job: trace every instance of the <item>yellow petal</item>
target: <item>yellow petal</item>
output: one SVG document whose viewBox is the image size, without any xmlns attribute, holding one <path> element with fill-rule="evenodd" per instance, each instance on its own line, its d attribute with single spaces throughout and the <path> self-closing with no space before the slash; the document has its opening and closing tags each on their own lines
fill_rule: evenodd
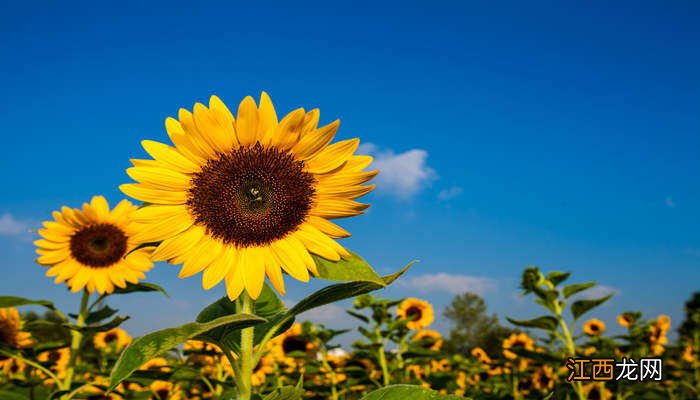
<svg viewBox="0 0 700 400">
<path fill-rule="evenodd" d="M 187 201 L 187 192 L 183 191 L 172 191 L 148 188 L 144 187 L 139 184 L 121 184 L 119 187 L 122 192 L 131 197 L 142 201 L 157 204 L 168 204 L 172 205 L 185 204 Z"/>
<path fill-rule="evenodd" d="M 168 218 L 177 216 L 186 217 L 190 215 L 185 205 L 162 205 L 152 204 L 139 208 L 132 213 L 132 221 L 139 223 L 149 223 L 154 222 Z"/>
<path fill-rule="evenodd" d="M 263 247 L 265 248 L 260 248 L 261 257 L 263 257 L 265 262 L 265 272 L 270 281 L 273 286 L 281 295 L 285 295 L 285 289 L 284 282 L 280 266 L 276 261 L 275 258 L 267 247 Z"/>
<path fill-rule="evenodd" d="M 238 264 L 238 268 L 241 268 L 241 273 L 244 281 L 244 285 L 248 293 L 254 300 L 258 298 L 263 286 L 265 274 L 265 266 L 263 256 L 258 250 L 258 248 L 252 247 L 239 250 L 240 254 Z"/>
<path fill-rule="evenodd" d="M 337 120 L 332 123 L 308 133 L 301 137 L 301 138 L 291 151 L 300 160 L 305 160 L 313 157 L 329 145 L 338 130 L 340 121 Z"/>
<path fill-rule="evenodd" d="M 185 128 L 181 122 L 173 118 L 167 117 L 165 123 L 166 130 L 172 142 L 175 146 L 177 152 L 196 164 L 201 165 L 206 159 L 206 152 L 199 148 L 196 142 L 196 138 L 192 137 L 190 133 L 186 132 Z"/>
<path fill-rule="evenodd" d="M 258 111 L 255 102 L 252 97 L 247 96 L 239 105 L 236 123 L 236 132 L 238 140 L 241 146 L 251 145 L 255 143 L 257 139 L 257 132 L 259 120 Z"/>
<path fill-rule="evenodd" d="M 218 123 L 213 114 L 205 106 L 200 103 L 196 103 L 194 109 L 194 122 L 203 139 L 219 154 L 228 153 L 233 147 L 233 141 L 229 131 L 228 131 Z"/>
<path fill-rule="evenodd" d="M 328 186 L 320 185 L 317 189 L 317 195 L 321 198 L 341 198 L 354 199 L 363 196 L 373 190 L 377 186 L 373 184 L 372 185 L 362 186 L 359 185 L 355 186 Z"/>
<path fill-rule="evenodd" d="M 188 217 L 183 217 L 179 215 L 157 221 L 148 224 L 144 224 L 139 231 L 134 234 L 132 238 L 135 243 L 145 243 L 162 241 L 170 238 L 189 228 L 193 223 L 192 219 Z"/>
<path fill-rule="evenodd" d="M 333 170 L 339 167 L 351 157 L 359 145 L 359 139 L 351 139 L 349 140 L 341 141 L 333 144 L 327 147 L 311 159 L 307 160 L 305 164 L 307 170 L 317 174 L 325 173 Z"/>
<path fill-rule="evenodd" d="M 315 176 L 319 183 L 319 185 L 328 186 L 352 186 L 364 184 L 376 176 L 380 172 L 376 170 L 375 171 L 359 172 L 354 172 L 320 175 Z"/>
<path fill-rule="evenodd" d="M 319 230 L 325 234 L 332 238 L 341 238 L 350 237 L 351 235 L 349 232 L 334 223 L 329 221 L 324 218 L 319 217 L 311 215 L 307 218 L 308 223 L 312 225 Z"/>
<path fill-rule="evenodd" d="M 232 302 L 239 297 L 242 292 L 244 288 L 244 284 L 242 274 L 242 269 L 237 266 L 234 266 L 225 277 L 226 291 L 227 289 L 227 295 Z"/>
<path fill-rule="evenodd" d="M 216 259 L 204 270 L 202 282 L 203 288 L 207 290 L 211 289 L 224 279 L 224 278 L 234 266 L 234 260 L 236 256 L 236 250 L 231 247 L 225 246 L 220 256 Z"/>
<path fill-rule="evenodd" d="M 315 228 L 307 224 L 304 225 L 294 234 L 303 244 L 309 251 L 322 257 L 332 261 L 336 261 L 340 260 L 340 254 L 338 251 L 340 246 L 332 239 L 331 239 Z"/>
<path fill-rule="evenodd" d="M 109 215 L 110 211 L 108 202 L 106 200 L 103 196 L 94 196 L 91 201 L 91 206 L 98 214 L 101 219 L 106 219 Z"/>
<path fill-rule="evenodd" d="M 175 236 L 165 240 L 155 249 L 152 255 L 152 259 L 155 261 L 165 261 L 184 253 L 188 252 L 201 240 L 205 233 L 204 228 L 194 225 L 188 229 Z"/>
<path fill-rule="evenodd" d="M 134 180 L 154 189 L 159 189 L 175 191 L 182 191 L 187 190 L 190 186 L 190 177 L 186 175 L 171 169 L 147 167 L 133 167 L 126 170 L 127 174 Z"/>
<path fill-rule="evenodd" d="M 313 131 L 317 128 L 320 117 L 320 110 L 317 108 L 306 113 L 304 120 L 302 131 L 302 135 L 309 133 Z"/>
<path fill-rule="evenodd" d="M 369 205 L 350 200 L 342 199 L 325 199 L 322 201 L 318 202 L 310 212 L 309 214 L 329 219 L 348 217 L 357 215 L 363 212 Z"/>
<path fill-rule="evenodd" d="M 274 130 L 278 123 L 277 115 L 272 102 L 270 98 L 267 93 L 263 91 L 261 95 L 259 109 L 259 117 L 260 117 L 258 129 L 258 137 L 261 138 L 268 136 L 268 132 L 274 131 Z"/>
<path fill-rule="evenodd" d="M 159 162 L 181 173 L 193 173 L 199 171 L 200 167 L 191 160 L 184 156 L 172 147 L 161 143 L 149 140 L 143 140 L 141 143 L 146 152 Z M 178 122 L 173 119 L 169 119 L 175 122 Z"/>
<path fill-rule="evenodd" d="M 286 115 L 280 122 L 275 131 L 275 133 L 271 144 L 282 150 L 289 150 L 295 145 L 296 145 L 299 139 L 303 125 L 305 113 L 304 108 L 299 108 Z"/>
<path fill-rule="evenodd" d="M 185 138 L 180 137 L 179 140 L 187 139 L 190 141 L 188 148 L 204 160 L 210 159 L 216 157 L 216 152 L 209 142 L 205 132 L 201 132 L 197 127 L 194 120 L 194 116 L 188 110 L 181 108 L 178 113 L 178 119 L 185 133 Z"/>
<path fill-rule="evenodd" d="M 296 279 L 303 282 L 308 282 L 309 276 L 307 268 L 301 255 L 297 254 L 298 248 L 287 238 L 285 238 L 274 242 L 270 246 L 271 250 L 276 259 L 277 263 L 291 276 Z"/>
<path fill-rule="evenodd" d="M 227 137 L 227 143 L 230 142 L 232 148 L 238 147 L 239 143 L 236 137 L 235 126 L 235 120 L 232 114 L 225 104 L 216 96 L 211 96 L 209 104 L 210 110 L 214 118 L 226 133 Z"/>
</svg>

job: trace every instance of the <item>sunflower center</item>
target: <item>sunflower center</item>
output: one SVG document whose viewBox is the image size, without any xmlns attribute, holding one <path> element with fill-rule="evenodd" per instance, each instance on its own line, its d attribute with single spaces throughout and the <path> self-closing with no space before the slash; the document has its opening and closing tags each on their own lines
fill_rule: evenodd
<svg viewBox="0 0 700 400">
<path fill-rule="evenodd" d="M 422 311 L 420 308 L 416 307 L 409 307 L 406 311 L 406 316 L 407 316 L 409 320 L 415 321 L 420 319 L 422 315 Z"/>
<path fill-rule="evenodd" d="M 117 335 L 113 333 L 108 333 L 104 338 L 104 342 L 108 344 L 116 341 L 117 339 Z"/>
<path fill-rule="evenodd" d="M 54 363 L 60 360 L 61 358 L 61 354 L 57 351 L 53 351 L 49 353 L 48 360 Z"/>
<path fill-rule="evenodd" d="M 296 336 L 290 336 L 285 339 L 282 345 L 282 347 L 286 355 L 287 354 L 296 351 L 306 351 L 306 346 L 307 342 L 303 338 Z"/>
<path fill-rule="evenodd" d="M 100 223 L 83 228 L 75 233 L 70 240 L 70 245 L 71 255 L 82 264 L 96 268 L 100 268 L 107 267 L 117 262 L 126 254 L 127 246 L 127 238 L 124 232 L 120 228 L 108 223 Z"/>
<path fill-rule="evenodd" d="M 209 234 L 225 243 L 245 247 L 265 245 L 282 238 L 297 228 L 306 218 L 311 207 L 315 191 L 313 175 L 303 170 L 303 162 L 294 160 L 292 156 L 275 148 L 266 148 L 257 143 L 251 147 L 242 147 L 207 162 L 199 172 L 192 177 L 187 204 L 197 223 L 204 226 Z"/>
</svg>

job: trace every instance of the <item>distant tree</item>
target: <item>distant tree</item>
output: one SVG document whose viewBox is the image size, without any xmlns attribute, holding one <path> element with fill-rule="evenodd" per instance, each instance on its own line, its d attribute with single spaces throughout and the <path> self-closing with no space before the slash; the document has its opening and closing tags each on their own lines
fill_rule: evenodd
<svg viewBox="0 0 700 400">
<path fill-rule="evenodd" d="M 446 350 L 467 355 L 475 347 L 482 347 L 489 355 L 497 355 L 501 350 L 502 340 L 517 330 L 501 326 L 496 314 L 488 315 L 486 303 L 479 295 L 470 292 L 466 292 L 455 297 L 442 314 L 452 322 L 453 326 L 446 341 Z"/>
<path fill-rule="evenodd" d="M 679 328 L 679 335 L 681 338 L 692 339 L 694 332 L 700 332 L 700 292 L 695 292 L 689 300 L 685 304 L 685 319 Z"/>
<path fill-rule="evenodd" d="M 26 326 L 26 330 L 30 331 L 35 341 L 42 344 L 51 343 L 70 343 L 71 336 L 70 331 L 67 327 L 62 326 L 63 320 L 58 314 L 52 311 L 46 311 L 42 316 L 34 311 L 30 311 L 24 314 L 24 319 Z"/>
</svg>

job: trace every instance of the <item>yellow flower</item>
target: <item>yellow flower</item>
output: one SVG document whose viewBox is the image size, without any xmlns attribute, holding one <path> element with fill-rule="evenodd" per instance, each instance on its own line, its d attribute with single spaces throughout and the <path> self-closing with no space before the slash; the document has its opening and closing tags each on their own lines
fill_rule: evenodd
<svg viewBox="0 0 700 400">
<path fill-rule="evenodd" d="M 486 364 L 490 364 L 492 361 L 491 359 L 486 352 L 486 351 L 479 347 L 476 347 L 471 350 L 471 355 L 476 358 L 481 362 Z"/>
<path fill-rule="evenodd" d="M 25 362 L 21 360 L 13 358 L 7 358 L 7 359 L 0 361 L 0 368 L 7 376 L 11 378 L 23 373 L 26 367 Z"/>
<path fill-rule="evenodd" d="M 436 371 L 448 371 L 450 368 L 449 361 L 446 359 L 443 359 L 439 360 L 430 360 L 430 365 L 431 371 L 435 372 Z"/>
<path fill-rule="evenodd" d="M 139 369 L 142 370 L 163 371 L 167 371 L 170 369 L 168 360 L 162 357 L 158 357 L 151 359 L 142 365 Z"/>
<path fill-rule="evenodd" d="M 534 340 L 530 338 L 527 334 L 523 333 L 513 333 L 507 338 L 502 342 L 503 354 L 507 359 L 515 359 L 519 356 L 509 349 L 517 349 L 521 348 L 526 350 L 533 351 L 535 350 L 535 344 Z"/>
<path fill-rule="evenodd" d="M 657 319 L 649 328 L 649 344 L 653 355 L 657 356 L 662 354 L 665 350 L 663 345 L 668 344 L 668 339 L 666 335 L 670 327 L 671 322 L 669 317 L 666 315 L 660 315 Z"/>
<path fill-rule="evenodd" d="M 423 378 L 424 372 L 423 368 L 419 365 L 410 365 L 406 367 L 406 371 L 409 375 L 413 375 L 416 380 L 422 380 Z"/>
<path fill-rule="evenodd" d="M 689 343 L 684 349 L 684 350 L 682 354 L 682 359 L 685 361 L 689 363 L 694 363 L 696 359 L 693 348 Z"/>
<path fill-rule="evenodd" d="M 540 391 L 547 392 L 551 391 L 553 389 L 555 380 L 554 375 L 553 368 L 548 365 L 544 365 L 542 368 L 533 373 L 532 378 L 534 388 Z"/>
<path fill-rule="evenodd" d="M 251 381 L 253 386 L 260 386 L 265 383 L 267 376 L 275 371 L 275 363 L 273 358 L 270 354 L 266 354 L 268 355 L 263 356 L 253 370 L 253 373 L 251 377 Z"/>
<path fill-rule="evenodd" d="M 605 329 L 605 325 L 603 321 L 595 318 L 591 318 L 582 325 L 584 333 L 590 336 L 597 336 L 603 333 Z"/>
<path fill-rule="evenodd" d="M 101 196 L 94 196 L 89 204 L 84 204 L 82 210 L 65 207 L 53 213 L 54 221 L 43 222 L 44 227 L 37 232 L 44 238 L 34 242 L 40 256 L 37 260 L 41 265 L 49 266 L 46 276 L 55 277 L 55 283 L 65 282 L 74 293 L 86 288 L 91 293 L 96 291 L 101 294 L 113 292 L 115 287 L 125 288 L 127 282 L 136 283 L 145 277 L 145 272 L 152 268 L 153 264 L 149 259 L 151 250 L 144 248 L 130 252 L 136 247 L 133 240 L 134 228 L 131 218 L 136 207 L 126 200 L 121 201 L 111 212 L 105 198 Z"/>
<path fill-rule="evenodd" d="M 316 352 L 316 348 L 315 344 L 307 340 L 303 335 L 301 324 L 295 323 L 290 329 L 270 341 L 270 347 L 272 355 L 275 359 L 282 362 L 288 366 L 295 366 L 299 363 L 292 357 L 292 353 L 301 352 L 305 353 L 309 356 L 313 356 Z"/>
<path fill-rule="evenodd" d="M 443 343 L 443 340 L 439 332 L 433 330 L 423 329 L 416 332 L 412 339 L 413 341 L 418 342 L 424 341 L 423 346 L 428 349 L 436 351 L 439 351 Z"/>
<path fill-rule="evenodd" d="M 22 331 L 22 322 L 18 310 L 14 308 L 0 308 L 0 344 L 14 348 L 26 348 L 32 346 L 34 342 L 33 341 L 30 333 Z"/>
<path fill-rule="evenodd" d="M 265 275 L 280 293 L 285 294 L 282 269 L 295 279 L 306 282 L 317 270 L 312 254 L 334 261 L 351 255 L 333 239 L 347 237 L 349 233 L 328 220 L 361 214 L 369 206 L 353 200 L 371 191 L 374 185 L 362 186 L 379 172 L 362 172 L 371 162 L 371 157 L 353 155 L 359 144 L 358 138 L 330 144 L 339 126 L 337 121 L 318 129 L 319 111 L 294 110 L 279 121 L 270 98 L 263 92 L 258 107 L 252 97 L 247 97 L 240 103 L 236 119 L 218 97 L 212 95 L 208 108 L 200 103 L 195 104 L 193 113 L 180 108 L 178 119 L 166 118 L 165 127 L 174 147 L 153 141 L 141 142 L 153 160 L 132 160 L 134 166 L 126 171 L 138 183 L 121 185 L 121 190 L 128 195 L 151 204 L 135 212 L 135 218 L 143 227 L 136 238 L 140 243 L 159 242 L 152 259 L 183 265 L 179 277 L 189 277 L 203 271 L 202 283 L 206 291 L 224 280 L 229 298 L 235 299 L 245 290 L 254 299 L 260 295 Z"/>
<path fill-rule="evenodd" d="M 66 371 L 69 362 L 70 356 L 70 348 L 61 348 L 42 352 L 37 355 L 37 360 L 42 363 L 46 363 L 50 364 L 49 367 L 52 371 L 56 372 L 59 377 L 62 377 Z"/>
<path fill-rule="evenodd" d="M 149 400 L 181 400 L 181 392 L 179 386 L 170 382 L 164 381 L 154 381 L 150 386 L 152 394 Z"/>
<path fill-rule="evenodd" d="M 98 349 L 104 349 L 108 351 L 119 350 L 131 343 L 132 339 L 128 333 L 122 329 L 118 328 L 115 328 L 108 331 L 96 333 L 93 339 L 94 346 Z"/>
<path fill-rule="evenodd" d="M 409 329 L 416 330 L 424 328 L 430 325 L 434 319 L 433 309 L 431 304 L 426 301 L 414 298 L 408 298 L 401 303 L 397 309 L 397 314 L 400 318 L 408 321 L 406 325 Z"/>
<path fill-rule="evenodd" d="M 587 399 L 610 400 L 613 398 L 613 393 L 609 389 L 605 388 L 604 392 L 601 393 L 600 389 L 601 387 L 600 383 L 590 383 L 582 387 L 584 393 Z"/>
<path fill-rule="evenodd" d="M 618 324 L 624 327 L 628 327 L 632 326 L 635 322 L 635 320 L 634 316 L 630 313 L 624 313 L 622 314 L 617 316 L 617 320 Z"/>
</svg>

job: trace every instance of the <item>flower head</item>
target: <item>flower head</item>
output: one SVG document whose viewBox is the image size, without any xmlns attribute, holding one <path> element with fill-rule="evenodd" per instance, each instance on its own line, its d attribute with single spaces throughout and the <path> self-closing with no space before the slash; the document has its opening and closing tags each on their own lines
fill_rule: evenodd
<svg viewBox="0 0 700 400">
<path fill-rule="evenodd" d="M 16 308 L 0 308 L 0 344 L 14 348 L 23 348 L 30 347 L 34 342 L 29 332 L 21 331 L 22 323 L 19 312 Z"/>
<path fill-rule="evenodd" d="M 119 328 L 115 328 L 104 332 L 99 332 L 95 334 L 93 341 L 95 348 L 110 351 L 120 350 L 130 344 L 132 340 L 131 336 L 124 330 Z"/>
<path fill-rule="evenodd" d="M 424 328 L 430 325 L 434 319 L 433 309 L 431 304 L 426 301 L 414 298 L 408 298 L 399 305 L 396 312 L 399 318 L 407 321 L 406 325 L 409 329 L 416 330 Z"/>
<path fill-rule="evenodd" d="M 439 332 L 432 330 L 427 329 L 423 329 L 416 332 L 412 339 L 415 342 L 422 342 L 424 347 L 431 350 L 438 351 L 441 347 L 443 343 L 443 339 Z"/>
<path fill-rule="evenodd" d="M 503 352 L 504 356 L 509 359 L 515 359 L 519 356 L 511 350 L 516 349 L 523 349 L 531 351 L 535 351 L 535 344 L 534 340 L 524 333 L 514 333 L 504 340 L 502 344 Z"/>
<path fill-rule="evenodd" d="M 597 336 L 603 333 L 605 329 L 605 325 L 603 321 L 593 318 L 585 322 L 582 327 L 585 334 L 589 336 Z"/>
<path fill-rule="evenodd" d="M 352 139 L 330 144 L 339 126 L 338 121 L 318 128 L 319 111 L 298 109 L 279 120 L 269 97 L 263 92 L 258 106 L 250 96 L 242 100 L 236 118 L 218 97 L 212 95 L 208 108 L 200 103 L 195 104 L 193 113 L 181 108 L 177 120 L 169 117 L 164 124 L 174 146 L 143 140 L 143 147 L 154 159 L 132 161 L 134 166 L 126 171 L 138 183 L 121 185 L 121 190 L 128 195 L 150 204 L 137 211 L 135 218 L 143 227 L 136 239 L 141 243 L 160 242 L 153 254 L 154 260 L 183 265 L 178 277 L 185 278 L 203 271 L 203 288 L 208 290 L 224 280 L 229 298 L 235 299 L 245 290 L 254 300 L 260 295 L 265 276 L 280 293 L 285 293 L 282 271 L 301 281 L 309 281 L 309 272 L 316 275 L 317 269 L 312 254 L 334 261 L 351 254 L 333 239 L 348 237 L 349 233 L 328 220 L 361 214 L 369 206 L 353 200 L 373 190 L 373 185 L 363 185 L 378 173 L 362 171 L 372 161 L 371 157 L 354 155 L 360 140 Z"/>
<path fill-rule="evenodd" d="M 490 364 L 492 361 L 490 357 L 488 355 L 485 350 L 479 347 L 474 347 L 471 351 L 471 355 L 477 359 L 482 363 L 486 364 Z"/>
<path fill-rule="evenodd" d="M 617 316 L 617 320 L 618 324 L 624 327 L 629 327 L 633 325 L 636 321 L 634 315 L 631 313 L 624 313 L 622 314 Z"/>
<path fill-rule="evenodd" d="M 65 282 L 74 293 L 85 288 L 90 292 L 113 293 L 115 286 L 125 288 L 127 282 L 137 283 L 153 265 L 149 258 L 150 250 L 145 248 L 134 250 L 136 246 L 133 240 L 134 229 L 131 219 L 136 207 L 126 200 L 121 201 L 112 211 L 103 196 L 94 196 L 89 204 L 84 204 L 82 210 L 65 207 L 53 213 L 54 221 L 43 222 L 44 227 L 37 232 L 44 238 L 34 242 L 40 256 L 37 260 L 41 265 L 48 266 L 47 276 L 55 277 L 55 283 Z"/>
</svg>

